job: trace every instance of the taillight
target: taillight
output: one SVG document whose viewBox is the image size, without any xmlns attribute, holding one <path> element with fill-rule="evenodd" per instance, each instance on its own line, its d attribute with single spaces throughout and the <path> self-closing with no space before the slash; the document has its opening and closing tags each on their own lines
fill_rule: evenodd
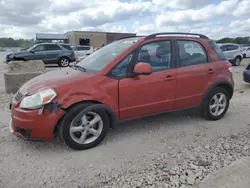
<svg viewBox="0 0 250 188">
<path fill-rule="evenodd" d="M 231 63 L 227 63 L 226 66 L 226 67 L 228 70 L 228 71 L 232 72 L 231 67 Z"/>
</svg>

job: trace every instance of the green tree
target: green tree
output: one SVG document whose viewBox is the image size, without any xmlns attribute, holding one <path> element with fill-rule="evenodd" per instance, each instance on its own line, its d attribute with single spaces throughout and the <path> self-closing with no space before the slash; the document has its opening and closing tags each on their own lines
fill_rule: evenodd
<svg viewBox="0 0 250 188">
<path fill-rule="evenodd" d="M 28 39 L 30 40 L 25 39 L 21 39 L 5 38 L 0 38 L 0 47 L 23 47 L 21 48 L 26 47 L 32 45 L 34 43 L 34 39 Z"/>
<path fill-rule="evenodd" d="M 245 44 L 250 44 L 250 38 L 248 37 L 241 37 L 231 38 L 225 37 L 227 38 L 223 38 L 219 40 L 216 41 L 219 43 L 230 43 Z"/>
</svg>

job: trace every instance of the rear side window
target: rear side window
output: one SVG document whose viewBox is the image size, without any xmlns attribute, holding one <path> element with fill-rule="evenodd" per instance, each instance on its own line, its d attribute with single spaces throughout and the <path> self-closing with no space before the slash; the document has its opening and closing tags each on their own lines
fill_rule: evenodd
<svg viewBox="0 0 250 188">
<path fill-rule="evenodd" d="M 227 45 L 227 51 L 236 50 L 238 49 L 238 46 L 236 45 Z"/>
<path fill-rule="evenodd" d="M 208 59 L 207 53 L 204 48 L 201 44 L 195 41 L 191 41 L 179 40 L 177 41 L 179 52 L 179 59 L 180 67 L 190 66 L 195 65 L 207 63 L 209 62 Z"/>
<path fill-rule="evenodd" d="M 50 45 L 46 45 L 46 49 L 49 51 L 54 50 L 61 50 L 61 49 L 58 45 L 54 44 L 48 44 Z"/>
<path fill-rule="evenodd" d="M 219 46 L 220 45 L 215 44 L 217 43 L 213 41 L 209 41 L 209 44 L 212 48 L 216 54 L 219 59 L 223 61 L 226 60 L 227 60 L 222 50 Z"/>
<path fill-rule="evenodd" d="M 77 48 L 79 51 L 90 50 L 90 47 L 86 46 L 81 46 Z"/>
<path fill-rule="evenodd" d="M 71 50 L 72 50 L 71 46 L 69 45 L 60 45 L 66 49 Z"/>
</svg>

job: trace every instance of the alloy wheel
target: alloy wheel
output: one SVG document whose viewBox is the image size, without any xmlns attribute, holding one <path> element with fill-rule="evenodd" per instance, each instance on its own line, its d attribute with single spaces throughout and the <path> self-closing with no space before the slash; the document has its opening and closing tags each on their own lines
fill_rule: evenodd
<svg viewBox="0 0 250 188">
<path fill-rule="evenodd" d="M 69 60 L 67 58 L 63 58 L 62 60 L 61 58 L 61 64 L 64 68 L 65 67 L 69 65 Z"/>
<path fill-rule="evenodd" d="M 225 95 L 226 94 L 220 93 L 216 93 L 212 98 L 210 101 L 209 107 L 210 111 L 211 114 L 215 116 L 219 116 L 225 111 L 227 104 L 227 99 Z"/>
<path fill-rule="evenodd" d="M 93 112 L 88 112 L 79 119 L 77 116 L 75 119 L 74 118 L 70 126 L 70 135 L 73 140 L 79 144 L 89 144 L 93 142 L 98 139 L 98 138 L 101 134 L 103 130 L 103 121 L 101 117 L 97 113 Z"/>
</svg>

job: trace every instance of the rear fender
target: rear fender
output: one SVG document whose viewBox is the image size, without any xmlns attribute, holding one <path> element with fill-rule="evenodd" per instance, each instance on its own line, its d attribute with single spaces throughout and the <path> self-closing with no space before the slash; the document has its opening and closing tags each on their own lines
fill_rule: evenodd
<svg viewBox="0 0 250 188">
<path fill-rule="evenodd" d="M 213 83 L 206 91 L 203 98 L 202 102 L 208 97 L 209 93 L 211 93 L 212 90 L 217 87 L 225 87 L 225 89 L 229 92 L 230 96 L 230 100 L 232 98 L 234 90 L 234 86 L 230 83 L 226 81 L 217 81 Z"/>
</svg>

